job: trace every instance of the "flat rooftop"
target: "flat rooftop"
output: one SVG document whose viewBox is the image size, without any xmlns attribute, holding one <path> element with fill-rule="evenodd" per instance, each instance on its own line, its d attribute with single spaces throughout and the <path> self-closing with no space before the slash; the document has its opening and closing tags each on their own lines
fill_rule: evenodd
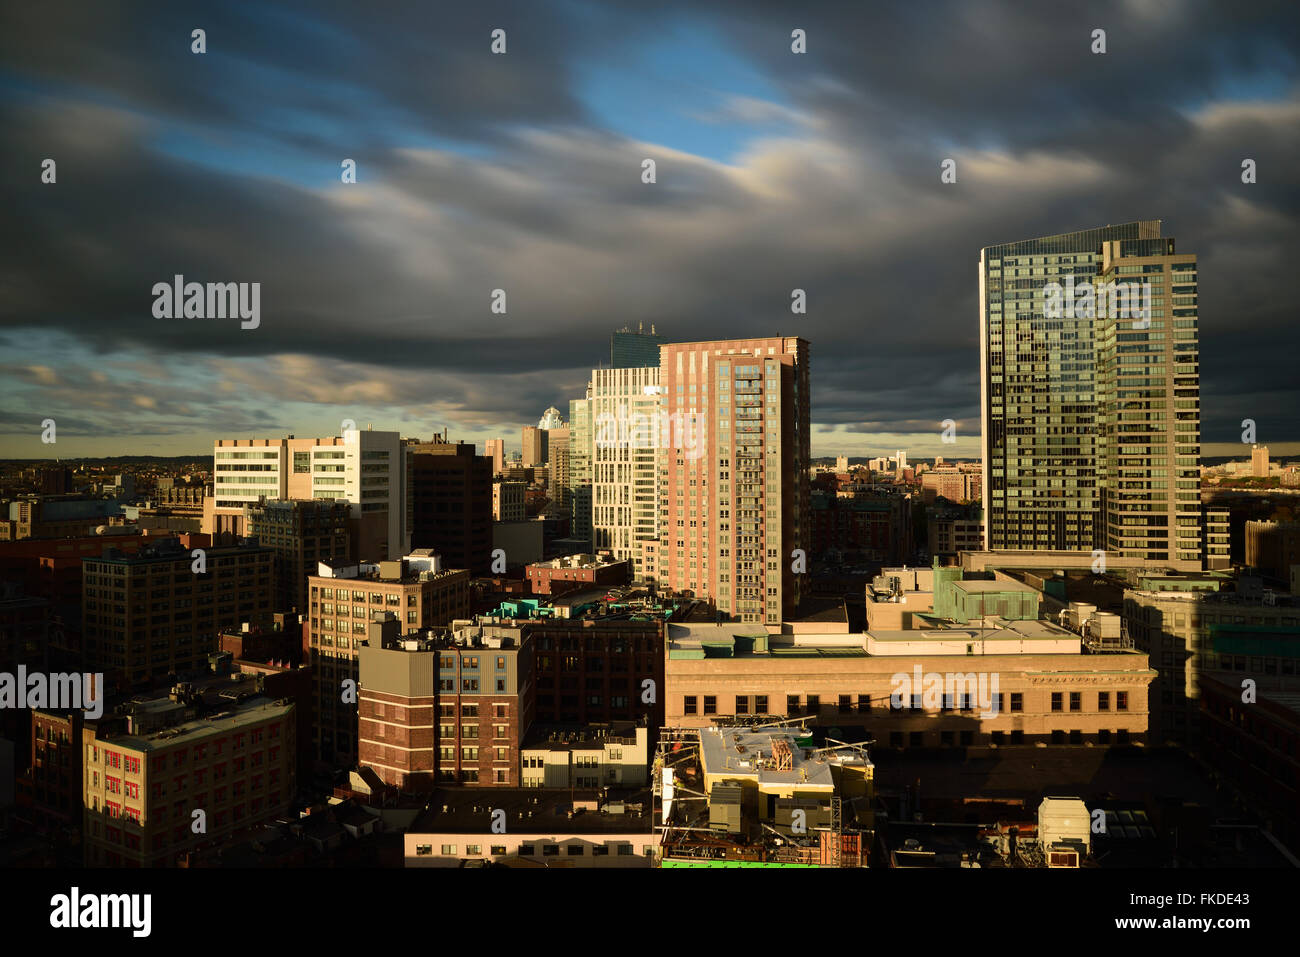
<svg viewBox="0 0 1300 957">
<path fill-rule="evenodd" d="M 799 746 L 796 741 L 801 735 L 782 729 L 709 727 L 700 730 L 700 764 L 705 774 L 754 780 L 760 789 L 796 786 L 807 789 L 834 791 L 833 767 L 843 765 L 870 767 L 871 763 L 862 752 L 847 752 L 815 754 L 813 749 Z M 790 770 L 777 770 L 777 750 L 789 750 Z"/>
<path fill-rule="evenodd" d="M 233 730 L 285 715 L 294 707 L 291 703 L 283 703 L 261 695 L 238 704 L 232 704 L 229 710 L 219 711 L 141 735 L 117 733 L 111 733 L 102 740 L 122 747 L 146 752 L 166 748 L 178 743 L 188 744 L 228 733 Z M 166 699 L 142 703 L 148 711 L 162 711 L 183 707 Z"/>
<path fill-rule="evenodd" d="M 599 802 L 599 792 L 592 789 L 493 788 L 440 789 L 434 792 L 425 811 L 419 814 L 408 830 L 408 834 L 445 833 L 483 835 L 485 844 L 490 843 L 492 812 L 497 809 L 506 810 L 508 832 L 512 834 L 570 834 L 653 833 L 651 792 L 648 788 L 611 791 L 611 800 L 623 803 L 624 813 L 604 813 L 598 810 L 574 810 L 575 803 L 593 806 Z"/>
<path fill-rule="evenodd" d="M 550 724 L 534 725 L 521 746 L 522 750 L 583 750 L 603 747 L 606 743 L 635 743 L 638 724 L 632 721 L 617 721 L 604 723 L 582 724 Z"/>
</svg>

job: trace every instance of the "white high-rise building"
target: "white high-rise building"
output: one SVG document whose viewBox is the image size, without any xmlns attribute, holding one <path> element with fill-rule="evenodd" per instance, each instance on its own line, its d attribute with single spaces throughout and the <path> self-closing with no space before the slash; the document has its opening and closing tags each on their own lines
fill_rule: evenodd
<svg viewBox="0 0 1300 957">
<path fill-rule="evenodd" d="M 616 560 L 631 560 L 635 579 L 642 580 L 646 571 L 641 544 L 657 542 L 659 531 L 659 476 L 656 457 L 660 439 L 659 369 L 655 366 L 593 370 L 589 386 L 590 416 L 591 538 L 594 551 L 610 551 Z"/>
<path fill-rule="evenodd" d="M 205 503 L 204 532 L 230 531 L 244 535 L 244 507 L 262 500 L 333 499 L 348 501 L 355 524 L 353 541 L 360 555 L 373 561 L 410 552 L 410 462 L 398 432 L 349 429 L 342 436 L 298 439 L 292 435 L 277 439 L 219 439 L 214 445 L 214 496 Z"/>
</svg>

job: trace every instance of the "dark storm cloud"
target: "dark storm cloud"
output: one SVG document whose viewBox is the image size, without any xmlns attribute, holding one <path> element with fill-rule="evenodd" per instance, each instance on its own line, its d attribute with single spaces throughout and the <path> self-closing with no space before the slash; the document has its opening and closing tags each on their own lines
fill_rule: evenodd
<svg viewBox="0 0 1300 957">
<path fill-rule="evenodd" d="M 1235 440 L 1242 417 L 1256 418 L 1263 438 L 1298 439 L 1291 263 L 1297 261 L 1300 147 L 1294 4 L 1097 4 L 1022 4 L 666 5 L 516 5 L 418 11 L 382 4 L 223 4 L 199 15 L 164 5 L 124 17 L 102 5 L 10 7 L 0 30 L 0 118 L 10 139 L 0 197 L 9 213 L 0 268 L 3 326 L 64 329 L 104 353 L 126 349 L 176 363 L 249 362 L 290 354 L 310 359 L 286 375 L 243 375 L 242 386 L 276 400 L 330 401 L 311 385 L 335 363 L 356 363 L 401 382 L 374 402 L 451 401 L 466 423 L 519 422 L 581 393 L 586 371 L 606 358 L 610 330 L 642 319 L 673 339 L 798 333 L 813 342 L 814 421 L 860 433 L 934 431 L 950 417 L 978 431 L 977 258 L 984 245 L 1138 218 L 1162 218 L 1182 250 L 1199 254 L 1205 441 Z M 724 164 L 604 129 L 584 112 L 573 75 L 595 45 L 617 51 L 651 39 L 677 13 L 723 37 L 781 91 L 790 129 Z M 262 281 L 263 325 L 153 319 L 150 288 L 178 272 L 198 281 Z M 361 164 L 358 186 L 304 183 L 268 160 L 266 171 L 222 167 L 223 152 L 246 138 L 320 155 L 323 169 L 350 155 Z M 213 162 L 159 144 L 198 131 L 211 139 Z M 35 175 L 43 156 L 59 157 L 58 187 L 41 186 Z M 509 55 L 485 55 L 491 28 L 509 26 Z M 443 139 L 482 144 L 481 154 L 426 148 Z M 192 27 L 208 29 L 207 58 L 188 53 Z M 510 313 L 489 315 L 488 294 L 506 288 Z M 791 28 L 808 30 L 808 55 L 789 53 Z M 809 315 L 789 314 L 790 291 L 807 290 Z M 940 185 L 939 163 L 955 157 L 959 183 Z M 1243 157 L 1259 161 L 1257 185 L 1239 182 Z M 1107 29 L 1108 54 L 1089 53 L 1092 28 Z M 658 184 L 640 183 L 640 161 L 657 159 Z"/>
</svg>

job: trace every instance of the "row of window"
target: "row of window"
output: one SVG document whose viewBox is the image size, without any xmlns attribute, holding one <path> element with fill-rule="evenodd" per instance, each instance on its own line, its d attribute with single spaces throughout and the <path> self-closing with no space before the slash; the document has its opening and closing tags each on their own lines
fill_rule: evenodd
<svg viewBox="0 0 1300 957">
<path fill-rule="evenodd" d="M 734 715 L 769 715 L 767 695 L 749 696 L 734 696 Z M 683 697 L 683 715 L 718 715 L 717 696 L 703 695 L 702 712 L 699 696 L 689 695 Z M 1113 700 L 1115 711 L 1129 711 L 1129 692 L 1097 692 L 1096 711 L 1110 711 Z M 872 711 L 872 698 L 868 695 L 839 695 L 836 708 L 841 713 Z M 820 696 L 808 694 L 805 706 L 801 706 L 801 696 L 789 695 L 786 704 L 786 714 L 819 713 L 821 706 Z M 973 694 L 944 694 L 940 710 L 976 710 L 977 702 Z M 1024 712 L 1023 693 L 999 693 L 997 704 L 997 712 Z M 895 707 L 889 696 L 882 697 L 876 702 L 887 710 L 923 710 L 923 695 L 912 694 L 909 708 L 900 709 Z M 1069 711 L 1082 711 L 1082 692 L 1069 692 Z M 1064 711 L 1064 693 L 1056 692 L 1051 695 L 1051 711 Z"/>
<path fill-rule="evenodd" d="M 561 845 L 547 842 L 523 842 L 516 852 L 522 856 L 536 856 L 539 847 L 542 856 L 559 856 Z M 588 845 L 576 843 L 564 845 L 565 856 L 586 856 Z M 635 851 L 633 845 L 626 843 L 613 844 L 615 856 L 635 856 Z M 453 857 L 459 856 L 458 844 L 442 844 L 440 848 L 440 856 Z M 591 856 L 609 856 L 611 852 L 611 845 L 590 845 Z M 433 856 L 433 844 L 416 844 L 416 857 Z M 465 844 L 465 855 L 471 857 L 483 856 L 482 845 L 476 844 Z M 509 853 L 506 845 L 490 845 L 489 856 L 502 856 Z M 644 856 L 653 856 L 654 850 L 653 845 L 646 845 L 643 849 Z"/>
</svg>

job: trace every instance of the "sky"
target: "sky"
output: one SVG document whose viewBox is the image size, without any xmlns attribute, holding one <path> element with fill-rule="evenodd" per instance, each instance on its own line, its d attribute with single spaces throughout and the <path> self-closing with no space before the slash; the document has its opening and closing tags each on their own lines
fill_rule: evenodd
<svg viewBox="0 0 1300 957">
<path fill-rule="evenodd" d="M 978 253 L 983 246 L 1136 219 L 1160 219 L 1180 251 L 1198 255 L 1205 454 L 1232 454 L 1247 417 L 1274 452 L 1300 452 L 1295 266 L 1300 260 L 1300 4 L 1127 1 L 1104 3 L 945 2 L 813 3 L 282 3 L 260 2 L 6 4 L 0 16 L 0 400 L 0 458 L 205 453 L 216 437 L 337 435 L 344 419 L 425 439 L 437 431 L 475 444 L 500 435 L 518 449 L 520 427 L 582 395 L 591 369 L 609 361 L 609 333 L 640 322 L 675 341 L 797 334 L 811 342 L 813 455 L 979 456 Z M 179 274 L 194 282 L 261 282 L 261 324 L 244 330 L 237 319 L 155 319 L 153 285 Z M 807 291 L 808 314 L 791 314 L 794 288 Z M 492 290 L 506 290 L 506 314 L 491 313 Z M 1244 158 L 1256 160 L 1257 183 L 1241 182 Z M 956 183 L 940 182 L 943 160 L 956 160 Z M 807 53 L 792 53 L 792 30 L 805 31 Z M 656 160 L 656 183 L 641 182 L 644 159 Z M 957 443 L 940 441 L 945 419 L 957 423 Z M 505 30 L 506 53 L 491 53 L 493 30 Z M 356 161 L 356 183 L 341 182 L 343 160 Z M 57 442 L 42 444 L 42 422 L 53 418 Z M 1094 29 L 1105 29 L 1106 53 L 1092 53 Z M 193 53 L 193 29 L 205 30 L 206 53 Z M 55 159 L 55 183 L 42 182 L 43 160 Z"/>
</svg>

